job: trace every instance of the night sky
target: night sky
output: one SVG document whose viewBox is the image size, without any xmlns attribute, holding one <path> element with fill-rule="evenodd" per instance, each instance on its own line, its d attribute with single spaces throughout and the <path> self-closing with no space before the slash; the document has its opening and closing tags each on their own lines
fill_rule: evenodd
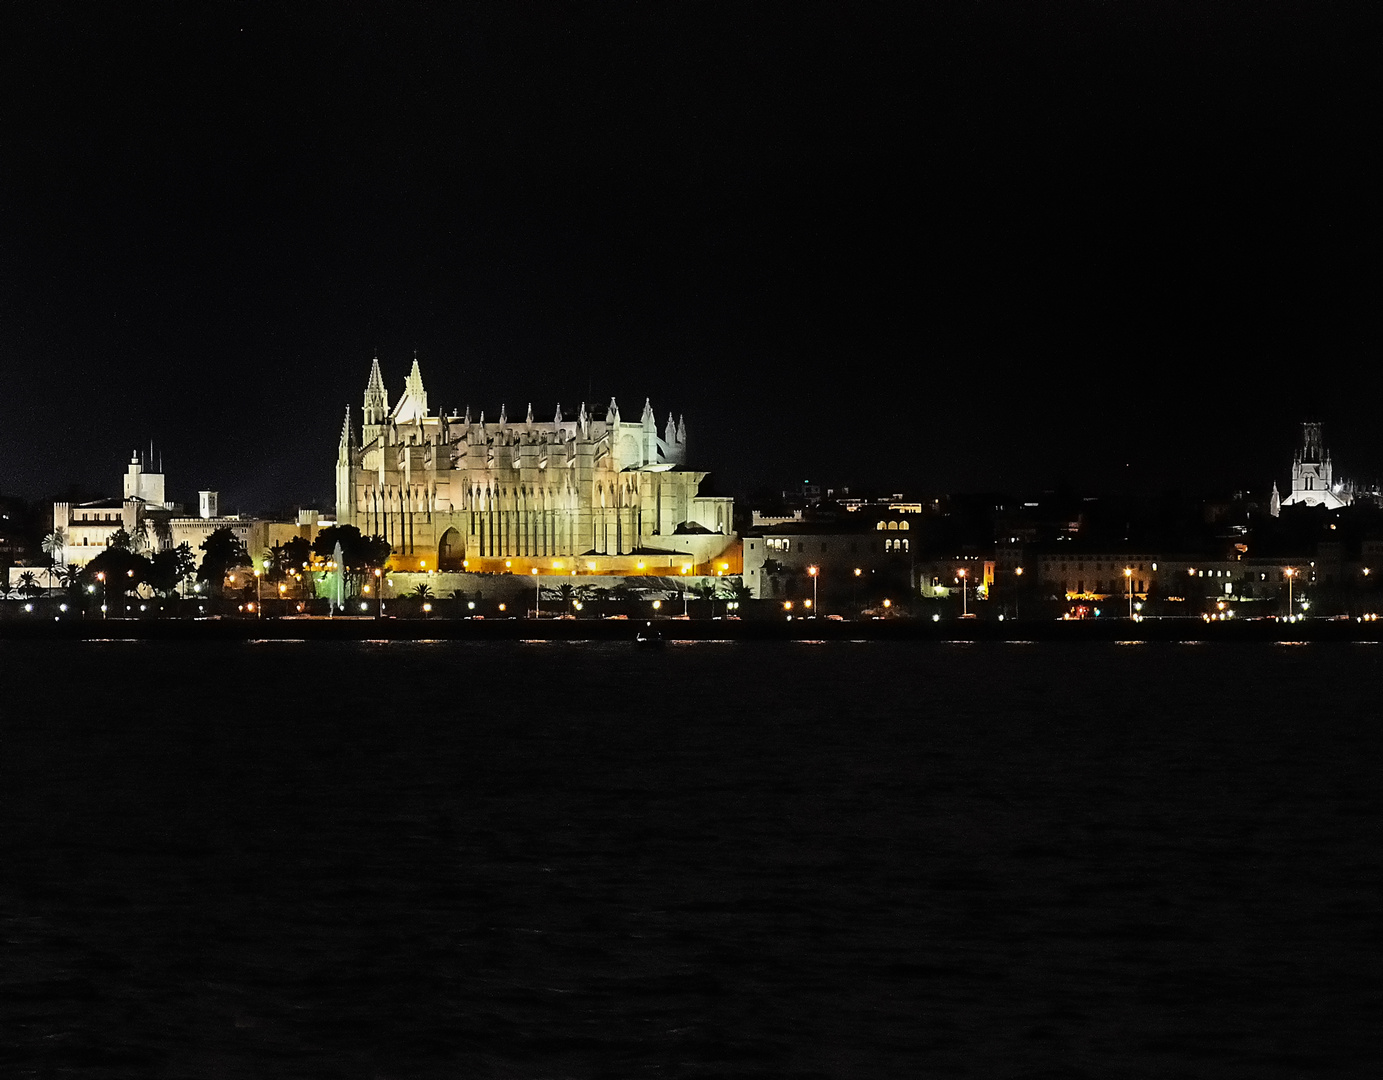
<svg viewBox="0 0 1383 1080">
<path fill-rule="evenodd" d="M 330 502 L 335 448 L 346 404 L 358 411 L 371 357 L 378 353 L 394 398 L 416 350 L 433 407 L 550 414 L 584 400 L 686 414 L 693 466 L 713 470 L 712 490 L 736 494 L 804 479 L 923 493 L 1072 486 L 1088 492 L 1282 482 L 1301 419 L 1324 420 L 1338 471 L 1363 480 L 1383 475 L 1379 436 L 1380 26 L 1376 5 L 1159 3 L 923 4 L 734 3 L 526 4 L 487 5 L 6 5 L 0 24 L 0 492 L 45 499 L 73 485 L 113 493 L 132 447 L 157 443 L 176 499 L 215 487 L 231 511 Z"/>
</svg>

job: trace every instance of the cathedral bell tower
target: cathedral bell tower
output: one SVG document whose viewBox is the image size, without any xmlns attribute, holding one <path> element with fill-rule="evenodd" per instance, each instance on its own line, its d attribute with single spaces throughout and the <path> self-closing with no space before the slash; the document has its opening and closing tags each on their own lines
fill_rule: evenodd
<svg viewBox="0 0 1383 1080">
<path fill-rule="evenodd" d="M 389 412 L 388 395 L 383 383 L 377 356 L 373 361 L 364 397 L 362 428 L 362 443 L 367 445 L 377 437 L 382 426 L 386 422 Z"/>
</svg>

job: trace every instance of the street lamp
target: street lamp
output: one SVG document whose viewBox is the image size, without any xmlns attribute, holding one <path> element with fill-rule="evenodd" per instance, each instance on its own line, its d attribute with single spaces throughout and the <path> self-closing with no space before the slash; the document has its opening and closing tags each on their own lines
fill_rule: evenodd
<svg viewBox="0 0 1383 1080">
<path fill-rule="evenodd" d="M 1017 619 L 1019 615 L 1019 595 L 1022 590 L 1018 587 L 1022 584 L 1019 580 L 1022 576 L 1025 569 L 1021 566 L 1017 566 L 1015 572 L 1014 618 Z"/>
<path fill-rule="evenodd" d="M 1132 568 L 1126 567 L 1123 572 L 1126 579 L 1129 616 L 1131 621 L 1134 615 L 1133 606 L 1132 579 Z"/>
<path fill-rule="evenodd" d="M 963 617 L 968 617 L 967 596 L 966 583 L 967 569 L 962 568 L 958 570 L 957 575 L 961 585 L 963 608 Z"/>
<path fill-rule="evenodd" d="M 376 568 L 373 573 L 376 578 L 376 589 L 378 601 L 378 611 L 377 618 L 382 618 L 383 614 L 383 593 L 382 568 Z"/>
<path fill-rule="evenodd" d="M 813 588 L 813 597 L 812 606 L 814 613 L 818 612 L 817 595 L 818 597 L 817 586 L 819 571 L 819 566 L 813 565 L 808 568 L 808 572 L 812 580 Z"/>
<path fill-rule="evenodd" d="M 538 576 L 538 570 L 536 567 L 531 569 L 531 574 L 533 577 L 535 585 L 535 618 L 540 617 L 540 584 Z"/>
<path fill-rule="evenodd" d="M 101 606 L 102 616 L 104 620 L 107 616 L 107 591 L 105 585 L 106 577 L 104 571 L 98 572 L 96 576 L 102 587 Z"/>
<path fill-rule="evenodd" d="M 256 587 L 256 612 L 257 618 L 262 618 L 261 572 L 259 568 L 255 568 L 254 572 Z"/>
<path fill-rule="evenodd" d="M 1292 594 L 1292 585 L 1293 579 L 1296 573 L 1295 569 L 1291 567 L 1284 568 L 1284 573 L 1288 581 L 1289 592 L 1288 615 L 1289 619 L 1293 616 Z"/>
</svg>

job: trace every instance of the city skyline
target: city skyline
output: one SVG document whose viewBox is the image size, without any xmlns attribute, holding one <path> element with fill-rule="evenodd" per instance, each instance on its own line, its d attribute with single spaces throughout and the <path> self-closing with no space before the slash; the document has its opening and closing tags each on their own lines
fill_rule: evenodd
<svg viewBox="0 0 1383 1080">
<path fill-rule="evenodd" d="M 162 447 L 175 493 L 215 487 L 229 504 L 252 508 L 329 499 L 331 478 L 284 486 L 329 459 L 363 367 L 377 354 L 392 383 L 418 354 L 436 402 L 483 409 L 653 403 L 686 415 L 696 459 L 723 493 L 800 478 L 924 491 L 1262 486 L 1281 476 L 1303 418 L 1324 420 L 1341 467 L 1363 480 L 1381 471 L 1371 402 L 1378 397 L 1376 148 L 1366 138 L 1380 77 L 1368 51 L 1374 17 L 1340 6 L 1326 14 L 1270 5 L 1246 14 L 1175 4 L 1142 13 L 1069 4 L 1028 11 L 883 4 L 866 9 L 603 7 L 598 15 L 529 4 L 458 12 L 210 11 L 188 20 L 174 7 L 67 18 L 38 10 L 6 12 L 6 117 L 0 375 L 12 408 L 0 434 L 0 491 L 39 500 L 76 485 L 98 489 L 134 446 Z"/>
</svg>

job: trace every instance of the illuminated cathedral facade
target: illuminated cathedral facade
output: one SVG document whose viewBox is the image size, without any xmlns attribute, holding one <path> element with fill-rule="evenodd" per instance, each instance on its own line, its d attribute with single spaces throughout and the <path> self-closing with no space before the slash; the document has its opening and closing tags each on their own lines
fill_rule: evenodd
<svg viewBox="0 0 1383 1080">
<path fill-rule="evenodd" d="M 417 359 L 392 407 L 376 357 L 370 369 L 357 439 L 348 408 L 340 438 L 336 468 L 336 521 L 389 541 L 396 569 L 514 573 L 516 560 L 525 572 L 710 573 L 733 542 L 732 499 L 698 495 L 705 473 L 686 468 L 686 423 L 670 415 L 660 431 L 648 400 L 636 419 L 624 420 L 614 399 L 602 410 L 584 404 L 572 415 L 558 405 L 550 420 L 536 420 L 531 404 L 522 418 L 511 419 L 502 405 L 497 420 L 454 411 L 448 416 L 431 412 Z"/>
<path fill-rule="evenodd" d="M 1270 500 L 1270 514 L 1278 517 L 1279 507 L 1299 504 L 1337 509 L 1351 504 L 1355 499 L 1354 485 L 1335 478 L 1331 457 L 1323 442 L 1322 424 L 1315 422 L 1304 422 L 1302 426 L 1302 446 L 1295 455 L 1292 467 L 1290 492 L 1283 498 L 1274 483 Z"/>
</svg>

